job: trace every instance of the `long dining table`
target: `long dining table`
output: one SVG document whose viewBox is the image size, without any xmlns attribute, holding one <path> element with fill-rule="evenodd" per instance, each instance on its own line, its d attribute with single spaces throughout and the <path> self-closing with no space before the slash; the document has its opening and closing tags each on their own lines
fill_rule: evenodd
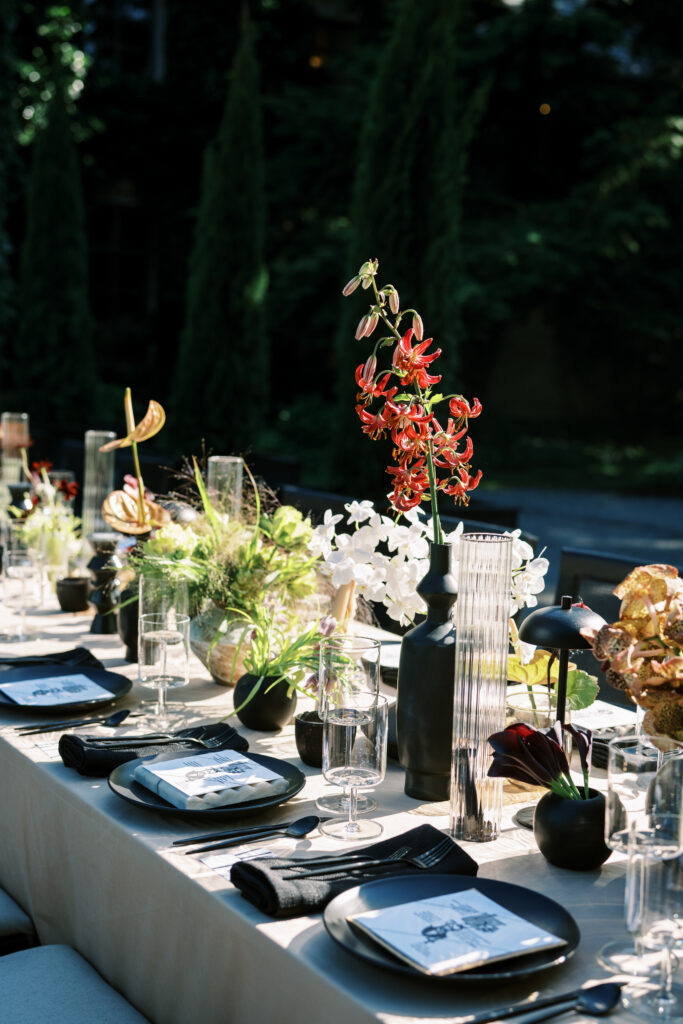
<svg viewBox="0 0 683 1024">
<path fill-rule="evenodd" d="M 538 851 L 532 834 L 512 821 L 520 803 L 505 803 L 501 836 L 493 842 L 460 844 L 479 863 L 479 877 L 510 882 L 553 898 L 573 914 L 582 935 L 577 950 L 566 963 L 525 979 L 483 986 L 402 975 L 367 964 L 336 944 L 327 933 L 320 913 L 278 921 L 267 917 L 239 894 L 229 880 L 229 862 L 241 852 L 225 850 L 223 856 L 188 856 L 170 846 L 173 840 L 205 830 L 201 824 L 132 806 L 110 790 L 106 778 L 85 778 L 63 765 L 57 750 L 60 731 L 24 737 L 14 727 L 36 720 L 35 714 L 4 706 L 0 710 L 0 883 L 31 915 L 41 943 L 65 943 L 75 948 L 154 1024 L 271 1024 L 345 1024 L 403 1024 L 412 1020 L 464 1024 L 473 1013 L 540 993 L 564 992 L 607 977 L 597 963 L 597 952 L 606 941 L 625 936 L 623 908 L 625 860 L 614 854 L 598 871 L 572 872 L 552 867 Z M 85 646 L 109 669 L 136 680 L 138 667 L 125 661 L 119 636 L 90 634 L 91 615 L 61 613 L 55 608 L 28 616 L 34 639 L 2 645 L 0 656 L 40 654 Z M 305 787 L 289 802 L 241 823 L 271 823 L 315 813 L 315 801 L 327 788 L 320 771 L 299 762 L 291 724 L 278 733 L 256 733 L 239 726 L 254 751 L 287 760 L 300 766 L 306 775 Z M 385 782 L 374 791 L 379 807 L 374 814 L 390 837 L 423 823 L 448 831 L 448 805 L 423 803 L 404 796 L 402 767 L 390 760 Z M 216 722 L 232 713 L 232 690 L 214 683 L 201 663 L 193 658 L 191 684 L 171 696 L 182 703 L 182 724 Z M 275 851 L 340 851 L 340 842 L 315 833 L 301 840 L 277 839 L 266 845 Z M 136 683 L 116 706 L 137 709 L 151 694 Z M 132 719 L 120 731 L 140 729 L 144 719 Z M 615 1010 L 613 1020 L 627 1019 L 624 1010 Z M 574 1021 L 592 1020 L 578 1012 Z M 47 711 L 38 720 L 51 720 Z"/>
</svg>

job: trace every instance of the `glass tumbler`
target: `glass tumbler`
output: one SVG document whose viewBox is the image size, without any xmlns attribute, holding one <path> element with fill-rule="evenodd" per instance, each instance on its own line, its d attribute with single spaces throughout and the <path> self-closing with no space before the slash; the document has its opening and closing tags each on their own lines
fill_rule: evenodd
<svg viewBox="0 0 683 1024">
<path fill-rule="evenodd" d="M 138 654 L 138 680 L 141 685 L 156 688 L 158 697 L 155 713 L 156 724 L 163 728 L 169 724 L 169 712 L 165 701 L 169 689 L 187 685 L 189 681 L 189 617 L 172 614 L 142 614 L 139 619 Z"/>
</svg>

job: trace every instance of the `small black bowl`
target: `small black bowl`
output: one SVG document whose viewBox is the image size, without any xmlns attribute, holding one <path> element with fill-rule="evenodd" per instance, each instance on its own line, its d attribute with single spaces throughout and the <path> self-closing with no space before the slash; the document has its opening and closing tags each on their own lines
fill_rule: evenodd
<svg viewBox="0 0 683 1024">
<path fill-rule="evenodd" d="M 302 761 L 310 767 L 322 768 L 323 730 L 323 723 L 318 714 L 317 710 L 312 711 L 305 711 L 295 715 L 295 739 L 297 750 Z"/>
<path fill-rule="evenodd" d="M 89 610 L 89 598 L 91 590 L 91 577 L 82 577 L 65 577 L 57 580 L 56 587 L 57 598 L 61 609 L 67 612 L 80 612 Z"/>
</svg>

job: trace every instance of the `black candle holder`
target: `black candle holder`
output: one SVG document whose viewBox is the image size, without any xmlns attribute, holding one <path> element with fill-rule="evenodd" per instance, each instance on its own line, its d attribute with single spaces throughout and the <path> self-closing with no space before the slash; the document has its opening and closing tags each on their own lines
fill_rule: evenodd
<svg viewBox="0 0 683 1024">
<path fill-rule="evenodd" d="M 89 600 L 96 610 L 89 632 L 97 634 L 112 634 L 117 632 L 117 618 L 115 612 L 117 597 L 117 573 L 120 566 L 112 559 L 119 540 L 119 534 L 102 532 L 89 535 L 88 539 L 96 552 L 88 564 L 93 581 L 93 586 Z"/>
</svg>

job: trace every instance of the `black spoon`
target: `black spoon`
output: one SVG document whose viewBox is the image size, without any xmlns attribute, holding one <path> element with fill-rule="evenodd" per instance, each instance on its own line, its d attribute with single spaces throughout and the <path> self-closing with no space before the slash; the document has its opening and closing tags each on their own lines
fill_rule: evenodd
<svg viewBox="0 0 683 1024">
<path fill-rule="evenodd" d="M 488 1024 L 516 1016 L 520 1024 L 531 1024 L 571 1010 L 581 1010 L 596 1017 L 606 1015 L 616 1007 L 621 994 L 622 983 L 608 982 L 556 995 L 542 998 L 532 1003 L 527 1001 L 474 1016 L 468 1019 L 467 1024 Z"/>
<path fill-rule="evenodd" d="M 292 822 L 287 828 L 272 828 L 264 827 L 264 831 L 256 834 L 225 839 L 218 842 L 182 851 L 186 855 L 255 842 L 275 836 L 282 835 L 288 838 L 301 839 L 315 829 L 319 824 L 321 819 L 316 816 L 307 816 Z"/>
<path fill-rule="evenodd" d="M 22 735 L 28 735 L 80 727 L 84 725 L 95 724 L 100 724 L 106 727 L 115 727 L 121 724 L 131 713 L 130 709 L 120 709 L 103 718 L 102 716 L 77 720 L 47 723 L 40 726 L 15 727 Z"/>
</svg>

